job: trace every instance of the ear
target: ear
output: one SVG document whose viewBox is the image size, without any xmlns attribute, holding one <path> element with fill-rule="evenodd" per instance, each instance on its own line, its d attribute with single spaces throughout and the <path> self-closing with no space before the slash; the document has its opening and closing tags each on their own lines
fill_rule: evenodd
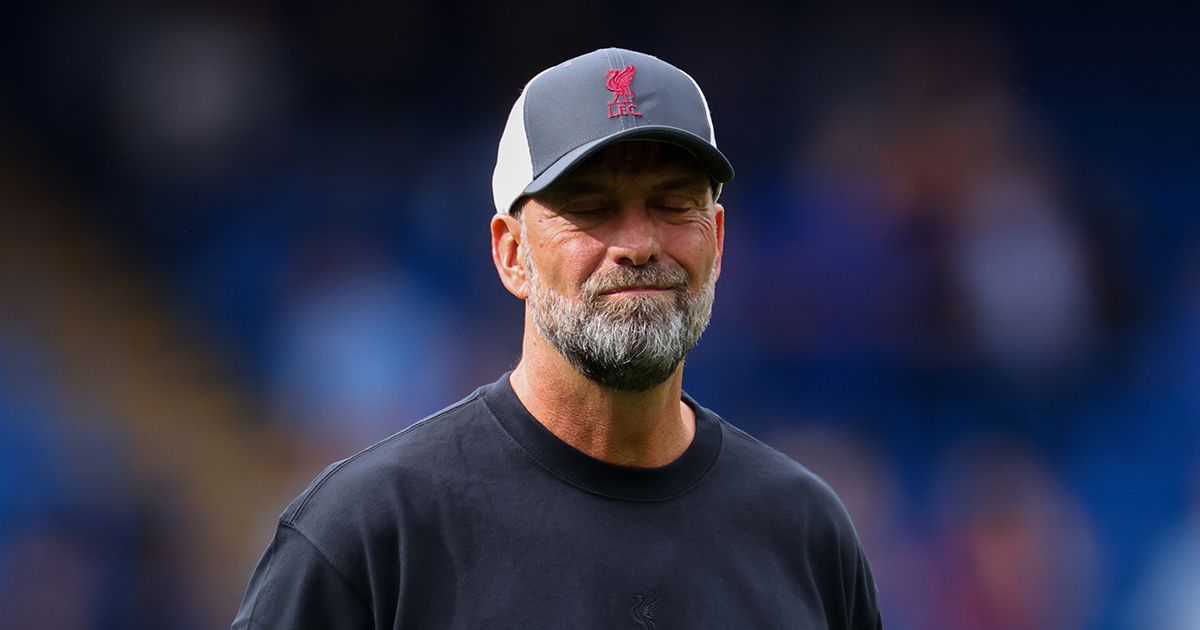
<svg viewBox="0 0 1200 630">
<path fill-rule="evenodd" d="M 714 218 L 716 234 L 716 258 L 714 266 L 714 272 L 715 278 L 719 278 L 721 270 L 721 266 L 723 258 L 724 230 L 725 212 L 723 206 L 719 203 L 714 203 Z"/>
<path fill-rule="evenodd" d="M 521 225 L 518 219 L 508 214 L 496 214 L 491 221 L 491 241 L 493 262 L 502 282 L 507 290 L 518 298 L 524 300 L 528 297 L 526 272 L 523 261 L 524 245 L 521 241 Z"/>
</svg>

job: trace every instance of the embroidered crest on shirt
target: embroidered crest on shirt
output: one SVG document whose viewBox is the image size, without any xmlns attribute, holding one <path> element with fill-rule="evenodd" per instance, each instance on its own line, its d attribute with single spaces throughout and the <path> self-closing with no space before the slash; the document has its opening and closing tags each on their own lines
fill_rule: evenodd
<svg viewBox="0 0 1200 630">
<path fill-rule="evenodd" d="M 639 593 L 632 594 L 635 602 L 630 611 L 632 620 L 641 628 L 648 630 L 655 628 L 655 624 L 653 620 L 655 608 L 658 600 L 658 595 L 652 591 L 647 596 Z"/>
</svg>

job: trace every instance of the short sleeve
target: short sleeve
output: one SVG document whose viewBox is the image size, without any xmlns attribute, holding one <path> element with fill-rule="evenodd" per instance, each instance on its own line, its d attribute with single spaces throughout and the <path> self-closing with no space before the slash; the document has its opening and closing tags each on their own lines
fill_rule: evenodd
<svg viewBox="0 0 1200 630">
<path fill-rule="evenodd" d="M 281 629 L 370 628 L 374 626 L 370 609 L 362 595 L 354 591 L 323 554 L 303 534 L 287 523 L 280 523 L 273 539 L 253 573 L 244 598 L 231 627 L 236 630 Z"/>
<path fill-rule="evenodd" d="M 857 559 L 854 573 L 854 580 L 852 596 L 851 627 L 855 630 L 883 630 L 882 618 L 878 604 L 878 596 L 876 584 L 866 557 L 860 545 L 857 545 Z"/>
</svg>

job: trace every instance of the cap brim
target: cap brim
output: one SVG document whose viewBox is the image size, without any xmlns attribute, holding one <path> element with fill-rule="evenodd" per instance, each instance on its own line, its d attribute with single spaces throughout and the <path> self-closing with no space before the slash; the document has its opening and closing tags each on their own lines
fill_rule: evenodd
<svg viewBox="0 0 1200 630">
<path fill-rule="evenodd" d="M 679 146 L 690 152 L 701 164 L 719 185 L 733 180 L 734 172 L 732 166 L 725 156 L 706 140 L 687 131 L 673 127 L 648 125 L 628 129 L 612 134 L 582 145 L 567 153 L 552 164 L 523 189 L 522 195 L 533 195 L 545 190 L 561 176 L 580 164 L 589 157 L 614 142 L 625 140 L 648 140 L 664 142 Z"/>
</svg>

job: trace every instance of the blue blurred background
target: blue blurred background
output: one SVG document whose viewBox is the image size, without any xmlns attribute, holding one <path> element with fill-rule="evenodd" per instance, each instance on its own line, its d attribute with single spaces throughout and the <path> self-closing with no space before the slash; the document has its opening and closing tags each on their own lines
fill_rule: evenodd
<svg viewBox="0 0 1200 630">
<path fill-rule="evenodd" d="M 834 11 L 766 0 L 586 4 L 543 0 L 470 4 L 413 0 L 405 3 L 221 2 L 147 9 L 141 2 L 95 7 L 25 3 L 0 22 L 0 628 L 205 628 L 227 624 L 281 509 L 323 467 L 492 381 L 517 361 L 523 306 L 502 289 L 489 262 L 490 174 L 503 121 L 526 79 L 550 64 L 610 44 L 645 50 L 690 71 L 707 92 L 720 144 L 739 172 L 724 194 L 729 234 L 713 324 L 688 363 L 684 387 L 702 403 L 825 476 L 846 500 L 873 563 L 889 630 L 1200 629 L 1200 128 L 1199 27 L 1188 15 L 1033 6 L 975 10 L 860 4 Z"/>
</svg>

